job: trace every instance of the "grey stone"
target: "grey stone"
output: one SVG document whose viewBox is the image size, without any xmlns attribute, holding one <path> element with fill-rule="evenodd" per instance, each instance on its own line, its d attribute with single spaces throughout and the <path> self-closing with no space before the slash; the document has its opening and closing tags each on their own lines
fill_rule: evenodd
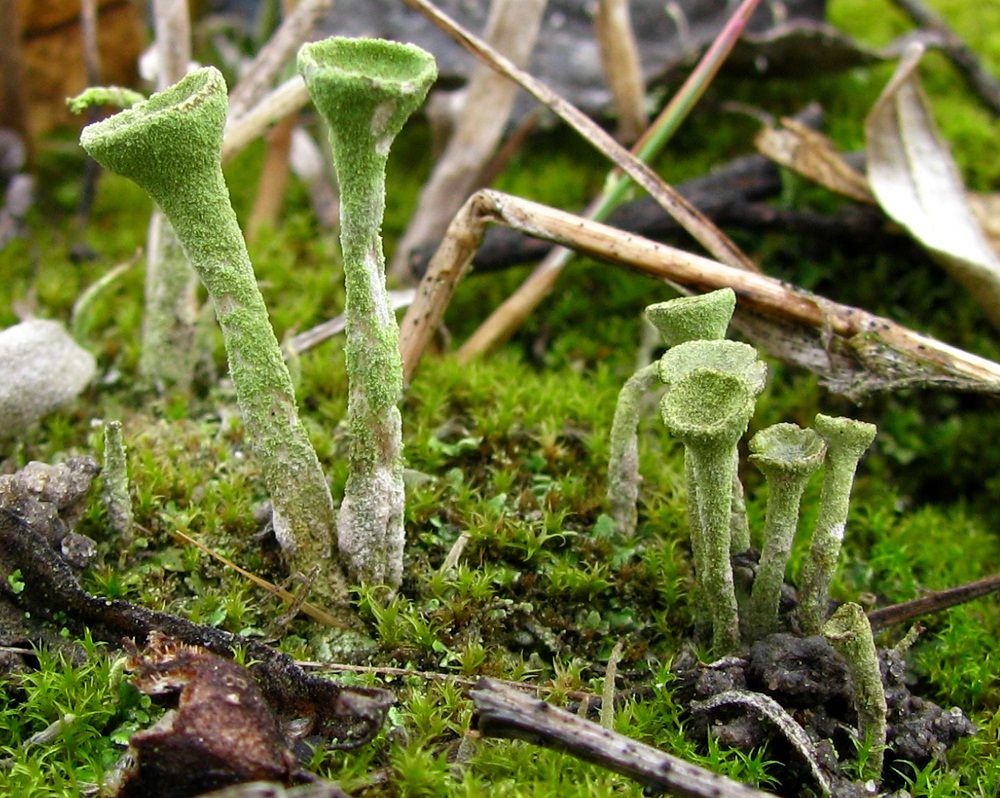
<svg viewBox="0 0 1000 798">
<path fill-rule="evenodd" d="M 59 322 L 32 318 L 0 332 L 0 440 L 15 437 L 29 425 L 76 397 L 94 376 L 97 366 L 92 355 L 76 344 Z"/>
</svg>

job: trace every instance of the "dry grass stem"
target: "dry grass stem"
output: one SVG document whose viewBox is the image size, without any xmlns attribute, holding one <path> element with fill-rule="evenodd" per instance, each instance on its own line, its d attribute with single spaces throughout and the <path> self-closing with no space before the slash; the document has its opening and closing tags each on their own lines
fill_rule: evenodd
<svg viewBox="0 0 1000 798">
<path fill-rule="evenodd" d="M 618 116 L 617 137 L 625 144 L 632 144 L 647 127 L 647 118 L 645 110 L 645 86 L 636 42 L 629 12 L 628 0 L 599 0 L 595 21 L 595 31 L 600 48 L 605 76 L 612 93 L 614 106 Z"/>
<path fill-rule="evenodd" d="M 191 59 L 191 26 L 187 0 L 153 0 L 154 27 L 156 32 L 155 44 L 158 63 L 156 86 L 158 90 L 163 90 L 179 80 L 185 75 Z"/>
<path fill-rule="evenodd" d="M 231 118 L 238 118 L 248 113 L 261 102 L 283 69 L 293 57 L 299 46 L 310 38 L 322 15 L 334 5 L 334 0 L 301 0 L 291 13 L 287 14 L 282 23 L 258 53 L 230 93 L 229 104 Z"/>
<path fill-rule="evenodd" d="M 169 534 L 195 547 L 245 578 L 249 581 L 286 602 L 299 608 L 303 614 L 324 625 L 334 628 L 347 628 L 345 623 L 316 605 L 304 600 L 299 596 L 239 566 L 227 558 L 192 537 L 177 529 L 170 529 Z M 148 534 L 152 534 L 147 530 L 143 529 Z"/>
<path fill-rule="evenodd" d="M 743 0 L 732 16 L 680 88 L 650 127 L 642 135 L 631 150 L 637 162 L 647 162 L 673 134 L 699 99 L 728 55 L 760 0 Z M 458 354 L 462 361 L 467 361 L 484 353 L 507 340 L 554 289 L 559 276 L 571 259 L 571 251 L 557 247 L 549 253 L 524 283 L 496 309 L 465 343 Z M 601 221 L 624 199 L 629 182 L 628 178 L 616 169 L 609 178 L 603 191 L 588 206 L 583 215 Z M 736 261 L 719 258 L 735 266 L 760 271 L 747 257 Z M 686 227 L 684 220 L 674 215 L 681 227 Z"/>
<path fill-rule="evenodd" d="M 456 126 L 441 157 L 420 194 L 417 207 L 396 249 L 389 272 L 396 280 L 411 282 L 413 278 L 409 265 L 409 252 L 424 243 L 440 240 L 451 219 L 471 193 L 479 187 L 478 181 L 486 164 L 496 149 L 506 126 L 518 89 L 517 84 L 483 64 L 478 64 L 470 77 Z M 491 46 L 504 54 L 519 67 L 526 65 L 531 57 L 546 5 L 546 0 L 493 0 L 484 36 Z"/>
<path fill-rule="evenodd" d="M 239 117 L 230 114 L 225 131 L 222 152 L 223 163 L 229 160 L 274 124 L 305 106 L 309 99 L 302 76 L 295 75 L 264 96 L 259 103 Z"/>
<path fill-rule="evenodd" d="M 296 115 L 290 115 L 281 121 L 268 132 L 265 158 L 254 202 L 247 223 L 247 239 L 253 241 L 262 227 L 273 227 L 277 222 L 281 209 L 290 171 L 290 155 L 293 131 L 297 123 Z"/>
<path fill-rule="evenodd" d="M 463 28 L 427 0 L 404 0 L 408 5 L 424 14 L 456 41 L 491 67 L 514 80 L 540 102 L 544 104 L 606 156 L 651 196 L 709 252 L 721 261 L 737 268 L 757 270 L 752 260 L 708 219 L 643 163 L 630 153 L 581 111 L 558 95 L 542 82 L 521 70 L 479 38 Z"/>
<path fill-rule="evenodd" d="M 950 346 L 858 308 L 839 304 L 767 276 L 739 269 L 621 231 L 614 228 L 537 203 L 485 189 L 472 196 L 449 228 L 449 233 L 433 259 L 401 326 L 401 346 L 404 362 L 404 379 L 409 382 L 434 330 L 438 327 L 455 287 L 469 267 L 489 223 L 500 224 L 530 235 L 701 292 L 729 286 L 737 293 L 740 307 L 753 313 L 766 324 L 776 323 L 787 329 L 764 331 L 762 346 L 822 374 L 833 389 L 855 397 L 904 384 L 945 385 L 953 389 L 1000 394 L 1000 364 Z"/>
</svg>

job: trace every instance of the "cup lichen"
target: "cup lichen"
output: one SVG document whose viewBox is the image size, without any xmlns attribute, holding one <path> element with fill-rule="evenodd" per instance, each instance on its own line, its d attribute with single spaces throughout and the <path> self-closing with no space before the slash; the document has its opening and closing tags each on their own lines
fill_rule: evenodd
<svg viewBox="0 0 1000 798">
<path fill-rule="evenodd" d="M 822 628 L 822 634 L 846 661 L 853 688 L 855 710 L 858 717 L 859 733 L 861 738 L 870 749 L 870 754 L 865 763 L 866 776 L 877 781 L 881 779 L 887 731 L 887 703 L 871 625 L 863 609 L 857 603 L 847 603 L 838 608 Z"/>
<path fill-rule="evenodd" d="M 732 288 L 724 288 L 704 294 L 678 298 L 648 306 L 645 310 L 646 317 L 660 333 L 666 346 L 671 347 L 691 340 L 719 340 L 724 338 L 735 309 L 736 295 Z"/>
<path fill-rule="evenodd" d="M 862 456 L 874 440 L 876 429 L 874 425 L 852 419 L 817 414 L 813 426 L 826 443 L 827 449 L 819 511 L 810 547 L 810 555 L 804 564 L 800 588 L 799 622 L 805 634 L 818 634 L 826 618 L 829 590 L 837 565 L 846 527 L 851 492 L 858 464 Z"/>
<path fill-rule="evenodd" d="M 613 425 L 608 497 L 617 530 L 628 533 L 634 532 L 638 474 L 637 426 L 641 396 L 650 386 L 653 369 L 667 388 L 660 407 L 667 429 L 684 443 L 691 545 L 697 579 L 693 601 L 698 632 L 710 630 L 718 654 L 734 649 L 741 633 L 755 641 L 778 627 L 780 596 L 798 522 L 800 502 L 810 475 L 827 459 L 819 518 L 804 576 L 798 620 L 808 633 L 817 634 L 825 616 L 814 609 L 825 605 L 828 585 L 837 561 L 854 474 L 858 461 L 875 436 L 874 425 L 817 415 L 815 431 L 792 424 L 777 424 L 757 434 L 750 443 L 751 459 L 764 474 L 770 488 L 764 530 L 764 543 L 751 589 L 736 594 L 731 556 L 741 553 L 757 558 L 752 548 L 739 475 L 738 441 L 746 431 L 757 397 L 765 387 L 767 369 L 754 347 L 721 338 L 734 310 L 735 294 L 727 289 L 702 297 L 690 297 L 649 306 L 646 313 L 670 347 L 657 363 L 637 371 L 620 392 Z"/>
<path fill-rule="evenodd" d="M 292 385 L 267 313 L 221 171 L 222 134 L 227 112 L 227 91 L 221 72 L 211 66 L 191 72 L 179 82 L 124 111 L 85 128 L 80 137 L 82 147 L 104 167 L 130 179 L 146 190 L 167 216 L 187 256 L 211 298 L 224 339 L 231 373 L 248 436 L 260 461 L 274 510 L 274 530 L 294 569 L 304 571 L 322 562 L 325 571 L 315 588 L 321 599 L 340 601 L 346 597 L 346 585 L 331 552 L 334 511 L 330 492 L 315 452 L 298 417 Z"/>
<path fill-rule="evenodd" d="M 636 506 L 641 478 L 639 471 L 638 429 L 642 399 L 655 385 L 660 366 L 654 363 L 637 370 L 625 383 L 619 393 L 611 430 L 607 496 L 612 519 L 619 534 L 629 536 L 635 533 L 637 522 Z M 735 308 L 735 292 L 729 287 L 705 294 L 679 298 L 648 306 L 644 312 L 647 319 L 659 333 L 665 345 L 671 347 L 692 340 L 716 340 L 724 337 Z M 734 502 L 741 491 L 734 487 Z"/>
<path fill-rule="evenodd" d="M 753 386 L 740 376 L 712 369 L 695 368 L 671 385 L 661 403 L 662 418 L 669 431 L 684 443 L 686 460 L 698 489 L 697 512 L 700 530 L 692 530 L 692 544 L 698 577 L 703 587 L 703 597 L 711 607 L 713 645 L 720 653 L 732 650 L 739 643 L 739 623 L 731 560 L 731 528 L 730 523 L 732 488 L 736 467 L 735 449 L 746 430 L 754 409 Z"/>
<path fill-rule="evenodd" d="M 798 523 L 801 498 L 809 478 L 822 463 L 825 452 L 823 440 L 814 430 L 800 428 L 797 424 L 779 423 L 758 432 L 749 442 L 750 460 L 764 475 L 769 488 L 763 533 L 763 542 L 757 574 L 752 587 L 748 625 L 751 639 L 757 639 L 774 630 L 777 624 L 779 601 L 787 564 Z"/>
<path fill-rule="evenodd" d="M 401 423 L 398 407 L 403 385 L 398 328 L 385 284 L 385 265 L 380 232 L 385 203 L 385 176 L 389 147 L 407 119 L 421 105 L 437 73 L 433 56 L 414 46 L 374 39 L 331 38 L 301 47 L 297 64 L 315 106 L 326 120 L 341 193 L 341 235 L 346 291 L 346 363 L 349 382 L 348 427 L 350 432 L 349 475 L 338 519 L 338 545 L 354 577 L 363 583 L 398 587 L 402 579 L 404 498 Z"/>
</svg>

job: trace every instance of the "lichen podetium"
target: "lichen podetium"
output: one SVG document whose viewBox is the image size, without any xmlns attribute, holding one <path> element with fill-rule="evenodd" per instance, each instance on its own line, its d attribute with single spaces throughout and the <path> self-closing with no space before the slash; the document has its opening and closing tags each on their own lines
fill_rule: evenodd
<svg viewBox="0 0 1000 798">
<path fill-rule="evenodd" d="M 607 497 L 617 531 L 629 537 L 635 533 L 637 521 L 636 505 L 641 477 L 639 473 L 638 430 L 642 397 L 652 389 L 659 371 L 657 363 L 638 370 L 624 385 L 619 394 L 611 431 Z M 723 338 L 734 311 L 736 299 L 732 289 L 726 288 L 706 294 L 680 298 L 648 306 L 645 310 L 646 317 L 657 330 L 668 348 L 691 340 L 715 340 Z"/>
<path fill-rule="evenodd" d="M 801 628 L 807 634 L 818 634 L 826 619 L 829 588 L 836 570 L 847 523 L 851 490 L 860 459 L 876 437 L 876 427 L 871 424 L 847 418 L 833 417 L 817 414 L 814 424 L 816 430 L 826 443 L 827 453 L 824 465 L 824 479 L 819 510 L 810 547 L 810 553 L 803 566 L 799 592 L 800 603 L 798 611 Z"/>
<path fill-rule="evenodd" d="M 711 608 L 713 646 L 720 655 L 734 650 L 739 642 L 738 612 L 731 561 L 731 509 L 732 487 L 736 466 L 735 452 L 737 443 L 747 429 L 755 404 L 754 385 L 744 377 L 714 369 L 694 368 L 675 381 L 661 401 L 662 418 L 669 431 L 684 443 L 686 466 L 693 482 L 697 484 L 699 529 L 692 529 L 692 543 L 698 580 L 703 588 L 701 595 Z"/>
<path fill-rule="evenodd" d="M 380 233 L 385 203 L 385 171 L 390 146 L 410 115 L 420 106 L 437 73 L 433 56 L 414 46 L 372 39 L 332 38 L 301 47 L 297 63 L 314 104 L 327 121 L 341 195 L 341 231 L 346 293 L 346 360 L 349 383 L 348 424 L 350 433 L 349 474 L 338 519 L 338 545 L 354 577 L 362 583 L 398 587 L 402 579 L 404 489 L 402 477 L 401 419 L 397 404 L 402 394 L 402 370 L 397 323 L 386 291 L 384 258 Z"/>
<path fill-rule="evenodd" d="M 859 735 L 870 748 L 870 755 L 865 765 L 865 777 L 881 781 L 887 732 L 887 705 L 877 652 L 870 623 L 863 609 L 857 603 L 846 603 L 837 609 L 833 616 L 822 626 L 821 633 L 839 651 L 846 661 L 851 678 L 854 704 L 858 717 Z"/>
<path fill-rule="evenodd" d="M 275 531 L 295 570 L 307 571 L 319 562 L 324 569 L 314 588 L 320 600 L 341 602 L 346 596 L 346 585 L 338 564 L 331 556 L 334 510 L 330 491 L 315 452 L 298 417 L 292 384 L 268 317 L 221 170 L 222 135 L 227 111 L 227 90 L 222 75 L 211 66 L 194 71 L 173 86 L 109 118 L 84 128 L 80 144 L 103 166 L 134 181 L 151 195 L 170 221 L 190 261 L 211 297 L 225 341 L 230 370 L 247 431 L 272 499 Z"/>
</svg>

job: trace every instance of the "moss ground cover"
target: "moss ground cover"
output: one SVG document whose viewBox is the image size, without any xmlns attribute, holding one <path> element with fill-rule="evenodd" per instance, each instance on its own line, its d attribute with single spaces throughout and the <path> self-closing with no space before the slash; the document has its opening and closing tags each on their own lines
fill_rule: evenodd
<svg viewBox="0 0 1000 798">
<path fill-rule="evenodd" d="M 577 701 L 580 690 L 600 694 L 605 665 L 616 641 L 626 643 L 617 686 L 625 698 L 614 721 L 618 730 L 766 789 L 781 776 L 765 750 L 749 756 L 686 738 L 669 668 L 692 627 L 682 445 L 663 434 L 653 402 L 640 428 L 642 485 L 636 536 L 616 538 L 605 500 L 608 439 L 617 391 L 633 369 L 642 308 L 669 296 L 660 284 L 583 260 L 568 271 L 559 290 L 500 353 L 464 368 L 445 357 L 427 358 L 402 404 L 407 487 L 407 545 L 400 593 L 386 605 L 371 591 L 356 595 L 370 641 L 355 664 L 406 669 L 408 676 L 337 672 L 336 678 L 389 687 L 400 696 L 389 725 L 373 743 L 353 753 L 316 751 L 311 766 L 353 793 L 415 795 L 637 795 L 642 791 L 622 777 L 525 744 L 475 740 L 466 735 L 471 709 L 462 681 L 486 675 L 536 682 L 554 700 Z M 211 374 L 224 364 L 221 340 L 191 397 L 156 399 L 134 387 L 142 297 L 141 269 L 135 268 L 98 301 L 85 334 L 105 376 L 76 405 L 46 419 L 5 455 L 5 469 L 78 452 L 100 452 L 101 429 L 91 419 L 121 418 L 128 454 L 137 533 L 126 550 L 109 533 L 97 490 L 79 530 L 100 542 L 101 564 L 84 577 L 88 590 L 111 597 L 125 597 L 277 644 L 298 659 L 322 660 L 325 640 L 308 620 L 275 626 L 283 608 L 228 569 L 171 536 L 171 529 L 190 534 L 249 569 L 280 582 L 277 557 L 254 542 L 254 510 L 266 494 L 229 387 Z M 843 567 L 830 588 L 837 600 L 899 601 L 995 572 L 1000 554 L 993 509 L 1000 497 L 1000 456 L 989 444 L 1000 430 L 996 403 L 979 397 L 910 392 L 872 399 L 858 409 L 826 394 L 813 378 L 774 363 L 749 433 L 781 420 L 807 425 L 818 411 L 864 418 L 881 430 L 855 482 Z M 0 795 L 81 796 L 110 768 L 127 736 L 161 712 L 119 680 L 115 654 L 85 642 L 86 661 L 52 649 L 38 652 L 38 671 L 0 683 Z M 68 257 L 74 239 L 68 213 L 81 160 L 53 151 L 40 164 L 50 177 L 27 239 L 0 251 L 0 322 L 13 323 L 12 303 L 32 296 L 38 315 L 66 319 L 78 292 L 141 245 L 149 206 L 137 189 L 110 174 L 102 177 L 95 218 L 85 235 L 97 258 L 77 264 Z M 922 695 L 966 710 L 981 729 L 940 763 L 903 777 L 912 795 L 993 795 L 1000 786 L 1000 689 L 995 641 L 1000 633 L 1000 606 L 989 598 L 929 619 L 909 656 Z M 977 310 L 928 263 L 820 247 L 773 235 L 743 242 L 771 273 L 887 315 L 989 357 L 1000 355 Z M 679 134 L 660 165 L 669 180 L 688 178 L 744 149 L 754 126 L 741 118 L 720 125 L 718 101 L 737 97 L 779 112 L 794 111 L 803 97 L 816 95 L 828 108 L 833 136 L 846 148 L 860 145 L 860 122 L 888 72 L 875 69 L 798 84 L 725 78 Z M 334 235 L 316 228 L 300 188 L 292 187 L 282 228 L 261 234 L 250 252 L 279 339 L 343 310 L 343 282 Z M 340 342 L 303 354 L 295 376 L 302 418 L 337 497 L 345 491 L 347 444 L 341 428 L 348 392 Z M 934 59 L 924 75 L 939 121 L 972 188 L 997 189 L 1000 133 L 942 59 Z M 566 207 L 580 206 L 601 183 L 604 168 L 585 146 L 560 131 L 544 135 L 501 179 L 505 190 Z M 418 123 L 400 138 L 389 165 L 386 240 L 390 248 L 416 193 L 424 164 L 428 133 Z M 447 316 L 452 334 L 463 337 L 524 275 L 516 269 L 463 283 Z M 834 0 L 832 20 L 876 44 L 903 30 L 902 20 L 859 0 Z M 939 8 L 996 71 L 1000 47 L 980 5 L 949 0 Z M 245 213 L 262 157 L 255 146 L 226 170 L 237 212 Z M 743 462 L 753 529 L 762 528 L 767 496 L 763 479 Z M 782 203 L 829 206 L 829 197 L 790 178 Z M 804 526 L 811 527 L 820 489 L 816 479 L 806 488 Z M 29 737 L 73 715 L 53 741 L 25 745 Z M 469 539 L 455 568 L 441 567 L 462 534 Z M 800 575 L 805 546 L 795 541 L 790 572 Z M 903 629 L 878 636 L 882 645 L 896 643 Z M 857 18 L 880 21 L 858 30 Z"/>
</svg>

